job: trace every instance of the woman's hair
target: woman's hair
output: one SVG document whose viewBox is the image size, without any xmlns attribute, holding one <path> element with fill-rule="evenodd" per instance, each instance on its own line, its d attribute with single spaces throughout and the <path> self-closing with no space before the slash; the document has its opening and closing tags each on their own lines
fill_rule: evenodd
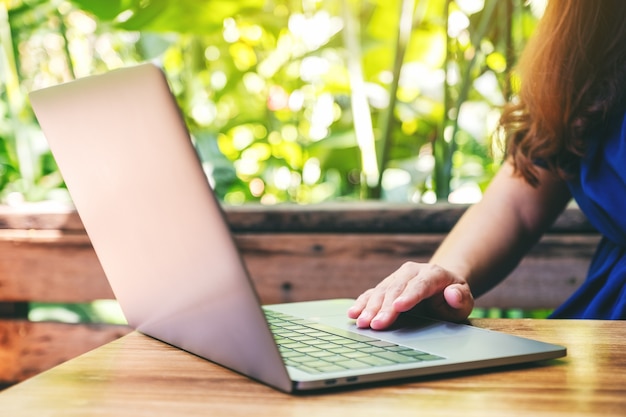
<svg viewBox="0 0 626 417">
<path fill-rule="evenodd" d="M 540 163 L 564 178 L 575 172 L 578 160 L 584 155 L 591 131 L 602 127 L 612 115 L 624 111 L 626 96 L 626 0 L 549 0 L 545 13 L 523 52 L 517 68 L 522 81 L 518 99 L 505 106 L 500 122 L 506 133 L 508 158 L 513 164 L 517 173 L 524 177 L 531 185 L 537 186 L 536 164 Z"/>
</svg>

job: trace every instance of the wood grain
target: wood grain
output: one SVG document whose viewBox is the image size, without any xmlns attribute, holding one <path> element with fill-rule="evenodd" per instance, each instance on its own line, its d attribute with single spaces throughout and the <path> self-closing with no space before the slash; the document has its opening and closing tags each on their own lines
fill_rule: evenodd
<svg viewBox="0 0 626 417">
<path fill-rule="evenodd" d="M 198 416 L 212 415 L 277 417 L 298 415 L 315 416 L 442 416 L 461 415 L 465 417 L 538 416 L 548 417 L 567 416 L 622 416 L 626 414 L 626 327 L 624 322 L 484 319 L 472 322 L 478 326 L 565 345 L 568 349 L 568 357 L 544 363 L 422 378 L 389 385 L 380 385 L 331 393 L 296 396 L 286 395 L 213 364 L 137 333 L 133 333 L 0 393 L 0 409 L 13 417 L 37 415 L 56 416 L 170 416 L 175 415 Z"/>
<path fill-rule="evenodd" d="M 17 381 L 23 380 L 120 337 L 130 332 L 129 327 L 116 325 L 51 323 L 47 322 L 35 323 L 23 320 L 0 320 L 0 383 L 8 384 Z"/>
<path fill-rule="evenodd" d="M 263 233 L 236 233 L 236 240 L 263 303 L 270 303 L 339 297 L 355 297 L 366 289 L 374 285 L 406 261 L 427 261 L 443 238 L 440 234 L 409 234 Z M 49 231 L 12 232 L 0 231 L 0 280 L 0 301 L 83 302 L 99 299 L 114 299 L 113 294 L 86 234 L 58 234 L 52 236 Z M 512 275 L 493 292 L 479 299 L 479 306 L 514 308 L 552 308 L 564 301 L 580 284 L 584 279 L 590 258 L 599 240 L 599 236 L 552 234 L 544 237 Z"/>
<path fill-rule="evenodd" d="M 315 232 L 398 233 L 447 233 L 469 206 L 440 203 L 433 205 L 425 205 L 406 203 L 393 203 L 378 201 L 359 201 L 316 204 L 312 205 L 282 204 L 273 206 L 254 204 L 224 206 L 225 216 L 234 232 L 273 233 Z M 0 205 L 0 229 L 82 231 L 83 226 L 78 214 L 71 208 L 53 208 L 37 205 L 15 208 Z M 568 207 L 557 219 L 549 232 L 562 233 L 597 233 L 577 207 Z"/>
<path fill-rule="evenodd" d="M 364 202 L 302 206 L 291 205 L 226 207 L 226 216 L 261 299 L 265 304 L 340 297 L 354 297 L 377 283 L 407 260 L 426 261 L 467 207 L 447 205 L 427 206 Z M 119 336 L 119 327 L 103 325 L 98 327 L 84 324 L 26 323 L 24 311 L 29 302 L 82 303 L 100 299 L 114 299 L 113 294 L 77 213 L 70 209 L 45 210 L 38 206 L 22 209 L 0 206 L 0 319 L 0 384 L 14 382 L 39 372 Z M 577 288 L 585 277 L 588 264 L 599 238 L 579 210 L 570 208 L 563 213 L 552 228 L 505 282 L 478 300 L 477 306 L 527 309 L 556 307 Z"/>
<path fill-rule="evenodd" d="M 261 298 L 266 303 L 273 303 L 337 297 L 354 297 L 376 284 L 406 261 L 427 261 L 442 239 L 442 235 L 358 234 L 283 234 L 279 235 L 259 234 L 237 235 L 237 240 Z M 478 306 L 508 308 L 552 308 L 563 302 L 584 280 L 590 257 L 598 241 L 598 237 L 549 235 L 545 237 L 510 277 L 490 293 L 478 299 Z"/>
</svg>

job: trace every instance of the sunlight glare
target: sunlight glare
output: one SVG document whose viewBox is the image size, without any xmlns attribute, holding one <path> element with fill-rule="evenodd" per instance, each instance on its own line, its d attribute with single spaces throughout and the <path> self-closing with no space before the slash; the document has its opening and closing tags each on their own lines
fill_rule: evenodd
<svg viewBox="0 0 626 417">
<path fill-rule="evenodd" d="M 253 131 L 246 126 L 238 126 L 233 128 L 232 135 L 232 142 L 234 147 L 239 150 L 242 150 L 249 146 L 254 140 Z"/>
<path fill-rule="evenodd" d="M 468 182 L 463 184 L 455 190 L 451 192 L 448 198 L 448 202 L 454 204 L 472 204 L 476 203 L 480 201 L 482 197 L 482 192 L 479 186 L 474 182 Z"/>
<path fill-rule="evenodd" d="M 533 15 L 538 18 L 542 17 L 545 11 L 547 4 L 547 0 L 527 0 L 526 4 L 530 4 Z"/>
<path fill-rule="evenodd" d="M 243 77 L 243 81 L 244 85 L 249 93 L 254 94 L 258 94 L 262 93 L 266 86 L 266 81 L 261 77 L 257 74 L 252 72 L 247 72 Z"/>
<path fill-rule="evenodd" d="M 403 188 L 408 186 L 411 182 L 411 175 L 407 171 L 403 169 L 393 168 L 389 168 L 384 171 L 382 179 L 382 185 L 383 189 L 387 192 L 391 192 L 395 189 Z M 406 196 L 403 196 L 402 200 L 406 200 Z"/>
<path fill-rule="evenodd" d="M 288 142 L 296 142 L 298 137 L 298 132 L 297 127 L 291 124 L 287 124 L 282 127 L 281 131 L 281 135 L 284 140 Z"/>
<path fill-rule="evenodd" d="M 211 73 L 210 80 L 210 85 L 213 90 L 217 91 L 221 90 L 226 86 L 227 82 L 227 77 L 225 73 L 221 71 L 218 70 Z"/>
<path fill-rule="evenodd" d="M 249 188 L 252 195 L 256 197 L 260 197 L 264 193 L 265 189 L 265 184 L 262 179 L 258 178 L 254 178 L 256 179 L 251 180 L 249 184 Z"/>
<path fill-rule="evenodd" d="M 204 53 L 205 57 L 208 61 L 216 61 L 220 58 L 221 54 L 219 48 L 213 45 L 211 45 L 206 48 Z"/>
<path fill-rule="evenodd" d="M 201 103 L 194 105 L 191 110 L 191 115 L 194 120 L 200 125 L 208 126 L 216 119 L 217 113 L 217 109 L 213 102 L 207 100 Z"/>
<path fill-rule="evenodd" d="M 311 82 L 315 81 L 319 79 L 329 71 L 330 67 L 329 63 L 326 59 L 319 57 L 313 56 L 310 56 L 303 58 L 300 67 L 300 76 L 303 81 L 307 82 Z"/>
<path fill-rule="evenodd" d="M 97 24 L 95 20 L 91 17 L 84 13 L 80 12 L 72 12 L 67 15 L 68 22 L 71 27 L 79 32 L 84 35 L 91 34 L 95 32 L 97 28 Z"/>
<path fill-rule="evenodd" d="M 223 23 L 223 37 L 225 41 L 229 43 L 233 43 L 238 41 L 240 37 L 240 33 L 235 20 L 232 18 L 226 18 Z"/>
<path fill-rule="evenodd" d="M 276 188 L 283 191 L 288 189 L 291 183 L 292 177 L 289 168 L 284 166 L 277 169 L 274 173 L 273 181 Z"/>
<path fill-rule="evenodd" d="M 311 123 L 310 132 L 311 139 L 315 141 L 325 138 L 328 134 L 328 129 L 334 120 L 334 114 L 333 109 L 334 99 L 331 93 L 327 93 L 320 95 L 312 110 L 310 120 Z"/>
<path fill-rule="evenodd" d="M 288 23 L 288 27 L 291 33 L 301 40 L 307 50 L 312 51 L 317 49 L 328 42 L 332 36 L 339 32 L 342 28 L 343 24 L 340 18 L 330 16 L 328 12 L 322 10 L 309 17 L 299 13 L 295 13 L 290 16 Z"/>
<path fill-rule="evenodd" d="M 289 97 L 288 106 L 291 111 L 296 112 L 300 111 L 303 107 L 305 98 L 303 92 L 300 90 L 296 90 L 291 93 Z"/>
<path fill-rule="evenodd" d="M 456 0 L 456 3 L 461 10 L 465 13 L 469 15 L 476 13 L 483 10 L 484 6 L 485 0 Z"/>
<path fill-rule="evenodd" d="M 469 19 L 466 14 L 460 11 L 455 10 L 450 13 L 448 20 L 448 35 L 452 38 L 457 38 L 464 31 L 469 27 L 470 23 Z"/>
<path fill-rule="evenodd" d="M 437 202 L 437 198 L 436 193 L 432 190 L 426 190 L 421 196 L 421 202 L 425 204 L 434 204 Z"/>
<path fill-rule="evenodd" d="M 242 158 L 234 162 L 234 164 L 237 174 L 242 177 L 247 177 L 255 175 L 259 172 L 259 165 L 257 161 L 253 159 L 249 158 L 244 159 L 242 156 Z"/>
<path fill-rule="evenodd" d="M 321 173 L 320 161 L 316 158 L 310 158 L 305 162 L 302 172 L 302 178 L 304 183 L 308 185 L 314 184 L 320 179 Z"/>
<path fill-rule="evenodd" d="M 498 79 L 493 71 L 486 71 L 474 80 L 473 85 L 476 90 L 484 97 L 490 102 L 495 105 L 500 106 L 504 104 L 505 100 L 500 89 L 500 85 Z"/>
</svg>

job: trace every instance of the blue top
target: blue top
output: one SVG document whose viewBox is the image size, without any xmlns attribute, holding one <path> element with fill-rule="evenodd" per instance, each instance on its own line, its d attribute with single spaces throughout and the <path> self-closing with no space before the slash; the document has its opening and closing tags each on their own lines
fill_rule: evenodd
<svg viewBox="0 0 626 417">
<path fill-rule="evenodd" d="M 590 265 L 587 278 L 580 288 L 561 306 L 550 317 L 557 318 L 626 319 L 626 115 L 615 119 L 608 127 L 606 137 L 591 144 L 588 153 L 581 161 L 580 174 L 568 183 L 573 197 L 590 222 L 603 236 Z"/>
</svg>

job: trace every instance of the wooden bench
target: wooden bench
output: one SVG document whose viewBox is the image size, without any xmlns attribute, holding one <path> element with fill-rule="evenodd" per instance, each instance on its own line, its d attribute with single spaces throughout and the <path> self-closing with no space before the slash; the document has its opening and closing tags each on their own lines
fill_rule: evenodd
<svg viewBox="0 0 626 417">
<path fill-rule="evenodd" d="M 227 217 L 263 304 L 335 297 L 354 297 L 377 282 L 407 260 L 426 261 L 466 207 L 445 205 L 424 206 L 377 203 L 340 203 L 320 206 L 246 206 L 226 208 Z M 130 330 L 125 326 L 100 323 L 81 323 L 33 322 L 28 319 L 28 305 L 32 302 L 80 303 L 114 298 L 77 214 L 71 210 L 12 209 L 0 206 L 0 384 L 10 385 L 123 335 Z M 599 238 L 578 209 L 570 208 L 564 212 L 550 231 L 504 283 L 478 300 L 478 307 L 518 308 L 525 309 L 552 308 L 561 303 L 584 279 L 588 264 Z"/>
</svg>

